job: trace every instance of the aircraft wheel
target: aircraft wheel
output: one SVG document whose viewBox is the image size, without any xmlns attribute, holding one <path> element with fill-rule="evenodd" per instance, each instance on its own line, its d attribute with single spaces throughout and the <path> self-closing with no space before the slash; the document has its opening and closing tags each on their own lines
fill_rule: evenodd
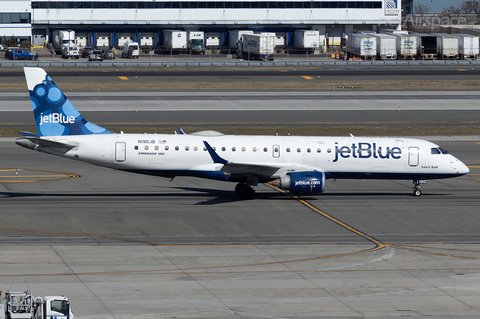
<svg viewBox="0 0 480 319">
<path fill-rule="evenodd" d="M 418 197 L 422 195 L 422 194 L 421 190 L 417 189 L 416 188 L 413 192 L 413 196 L 414 196 Z"/>
<path fill-rule="evenodd" d="M 238 196 L 242 196 L 243 190 L 243 189 L 247 187 L 246 184 L 242 183 L 238 183 L 240 184 L 237 184 L 235 188 L 235 192 Z"/>
</svg>

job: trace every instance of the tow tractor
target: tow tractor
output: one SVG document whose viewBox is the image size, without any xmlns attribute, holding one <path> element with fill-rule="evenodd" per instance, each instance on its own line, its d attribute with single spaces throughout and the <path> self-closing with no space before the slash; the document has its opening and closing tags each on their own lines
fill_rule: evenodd
<svg viewBox="0 0 480 319">
<path fill-rule="evenodd" d="M 38 297 L 32 296 L 32 292 L 28 291 L 8 291 L 3 294 L 0 290 L 1 299 L 0 308 L 0 319 L 59 319 L 63 318 L 70 319 L 74 319 L 74 317 L 68 298 L 64 296 L 52 296 Z"/>
</svg>

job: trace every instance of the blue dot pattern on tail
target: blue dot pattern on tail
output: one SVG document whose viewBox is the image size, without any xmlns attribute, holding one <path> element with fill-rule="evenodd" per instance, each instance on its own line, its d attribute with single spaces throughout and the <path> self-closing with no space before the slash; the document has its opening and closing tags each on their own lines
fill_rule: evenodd
<svg viewBox="0 0 480 319">
<path fill-rule="evenodd" d="M 45 136 L 82 135 L 95 134 L 112 134 L 112 132 L 102 127 L 86 121 L 69 100 L 57 86 L 47 74 L 44 80 L 35 86 L 32 91 L 29 91 L 39 136 Z"/>
</svg>

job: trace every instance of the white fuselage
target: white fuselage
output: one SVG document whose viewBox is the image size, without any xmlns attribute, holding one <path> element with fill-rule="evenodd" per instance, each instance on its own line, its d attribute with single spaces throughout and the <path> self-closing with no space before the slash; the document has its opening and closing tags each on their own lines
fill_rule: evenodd
<svg viewBox="0 0 480 319">
<path fill-rule="evenodd" d="M 468 173 L 468 168 L 452 155 L 433 152 L 432 149 L 438 149 L 437 145 L 428 141 L 410 138 L 329 137 L 259 136 L 217 136 L 142 134 L 104 134 L 96 135 L 43 137 L 65 143 L 79 145 L 65 153 L 56 151 L 51 153 L 90 163 L 116 169 L 160 176 L 195 176 L 226 180 L 239 181 L 232 176 L 253 175 L 257 176 L 260 182 L 269 181 L 289 172 L 298 171 L 315 171 L 324 172 L 326 178 L 376 178 L 399 179 L 432 179 L 459 176 Z M 214 163 L 203 142 L 208 142 L 220 157 L 229 164 Z M 259 168 L 252 172 L 252 166 Z"/>
</svg>

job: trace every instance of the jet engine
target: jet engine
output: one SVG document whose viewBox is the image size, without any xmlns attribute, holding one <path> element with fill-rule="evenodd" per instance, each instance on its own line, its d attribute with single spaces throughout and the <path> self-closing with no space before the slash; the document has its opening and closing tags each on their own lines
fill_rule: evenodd
<svg viewBox="0 0 480 319">
<path fill-rule="evenodd" d="M 310 172 L 296 172 L 288 173 L 280 178 L 270 182 L 270 184 L 277 186 L 280 188 L 288 190 L 293 194 L 298 195 L 306 195 L 319 194 L 324 191 L 325 183 L 325 173 L 316 171 L 312 171 Z"/>
</svg>

